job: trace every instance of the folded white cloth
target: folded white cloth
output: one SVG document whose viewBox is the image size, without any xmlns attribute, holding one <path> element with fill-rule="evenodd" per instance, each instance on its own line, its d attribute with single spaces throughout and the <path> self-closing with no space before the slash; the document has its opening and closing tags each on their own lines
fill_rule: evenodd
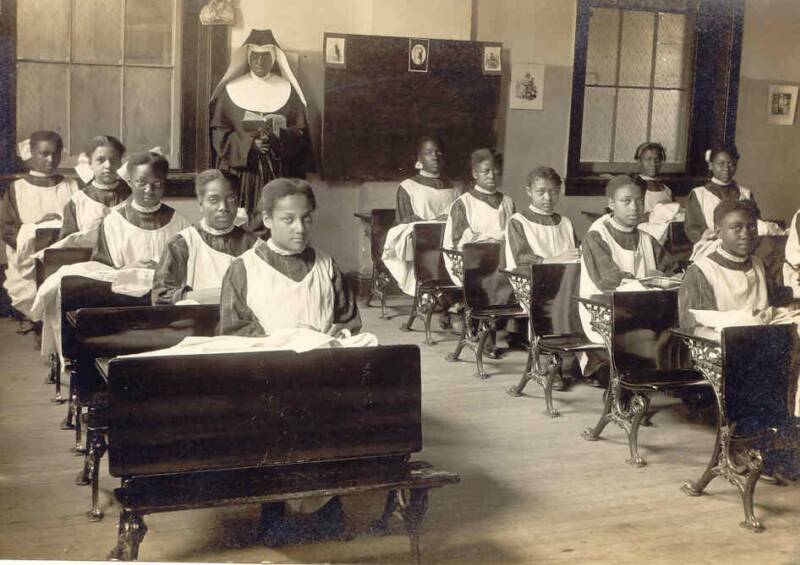
<svg viewBox="0 0 800 565">
<path fill-rule="evenodd" d="M 178 344 L 169 348 L 121 357 L 154 357 L 184 355 L 237 353 L 261 351 L 291 351 L 301 353 L 317 349 L 363 347 L 372 347 L 378 345 L 377 337 L 369 333 L 362 333 L 351 337 L 347 331 L 346 337 L 335 338 L 329 335 L 305 328 L 279 330 L 269 336 L 263 337 L 224 336 L 204 337 L 187 337 Z"/>
</svg>

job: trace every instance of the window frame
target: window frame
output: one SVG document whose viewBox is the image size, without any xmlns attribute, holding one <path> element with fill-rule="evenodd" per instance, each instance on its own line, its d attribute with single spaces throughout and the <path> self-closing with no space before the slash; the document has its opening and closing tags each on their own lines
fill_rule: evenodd
<svg viewBox="0 0 800 565">
<path fill-rule="evenodd" d="M 68 2 L 67 45 L 67 59 L 55 59 L 16 57 L 15 63 L 51 64 L 64 65 L 68 68 L 65 92 L 67 107 L 66 139 L 64 144 L 70 147 L 70 159 L 77 159 L 86 140 L 73 139 L 72 133 L 73 117 L 70 113 L 72 106 L 72 69 L 77 66 L 90 67 L 112 67 L 120 70 L 120 112 L 118 117 L 120 138 L 125 139 L 125 105 L 126 101 L 125 78 L 128 68 L 146 68 L 169 69 L 171 73 L 170 90 L 171 88 L 170 114 L 171 124 L 169 140 L 171 152 L 167 156 L 171 163 L 178 163 L 176 170 L 180 170 L 181 156 L 180 146 L 181 90 L 181 53 L 180 49 L 183 24 L 182 16 L 184 0 L 173 0 L 173 19 L 171 29 L 171 61 L 167 64 L 144 63 L 128 62 L 125 53 L 127 2 L 123 0 L 121 4 L 120 59 L 116 62 L 94 62 L 74 60 L 74 49 L 75 33 L 72 23 L 75 16 L 75 1 Z"/>
<path fill-rule="evenodd" d="M 744 0 L 721 0 L 717 2 L 703 2 L 699 0 L 685 0 L 695 25 L 693 42 L 692 79 L 689 90 L 690 109 L 688 118 L 685 163 L 685 171 L 677 173 L 664 173 L 663 178 L 676 195 L 687 194 L 693 187 L 705 182 L 707 167 L 703 155 L 706 149 L 715 143 L 734 142 L 744 13 Z M 599 173 L 585 170 L 580 161 L 582 138 L 583 114 L 591 8 L 614 8 L 645 11 L 686 13 L 687 9 L 680 9 L 678 0 L 577 0 L 577 8 L 574 61 L 567 162 L 566 195 L 571 196 L 603 195 L 606 177 Z"/>
<path fill-rule="evenodd" d="M 193 182 L 197 173 L 211 166 L 209 126 L 209 99 L 214 87 L 226 71 L 230 58 L 228 26 L 216 25 L 205 26 L 200 23 L 199 14 L 207 0 L 181 0 L 180 41 L 173 36 L 173 42 L 177 49 L 175 60 L 175 78 L 180 84 L 179 100 L 172 101 L 180 106 L 179 119 L 176 134 L 179 140 L 180 167 L 170 170 L 166 197 L 194 195 Z M 3 0 L 0 15 L 0 72 L 5 72 L 8 80 L 0 81 L 0 183 L 5 183 L 19 177 L 21 172 L 19 160 L 16 154 L 16 8 L 18 0 Z M 67 176 L 76 176 L 71 168 L 60 171 Z"/>
</svg>

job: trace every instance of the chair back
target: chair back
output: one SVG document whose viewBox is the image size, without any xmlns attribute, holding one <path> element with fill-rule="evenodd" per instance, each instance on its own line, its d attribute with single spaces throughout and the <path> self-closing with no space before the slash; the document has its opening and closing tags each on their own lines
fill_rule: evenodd
<svg viewBox="0 0 800 565">
<path fill-rule="evenodd" d="M 668 227 L 667 236 L 664 247 L 666 251 L 670 253 L 676 260 L 688 260 L 692 253 L 693 248 L 693 244 L 686 234 L 685 229 L 685 224 L 682 220 L 677 222 L 669 222 Z"/>
<path fill-rule="evenodd" d="M 721 385 L 726 415 L 729 423 L 736 423 L 738 429 L 745 428 L 751 431 L 770 426 L 779 426 L 787 420 L 795 399 L 790 392 L 794 389 L 797 378 L 796 356 L 798 338 L 795 324 L 780 325 L 736 327 L 724 328 L 722 332 L 723 377 Z"/>
<path fill-rule="evenodd" d="M 217 304 L 175 306 L 169 305 L 154 306 L 81 308 L 74 313 L 76 340 L 82 350 L 87 352 L 93 357 L 111 357 L 146 352 L 175 346 L 187 337 L 213 337 L 216 333 L 221 310 Z"/>
<path fill-rule="evenodd" d="M 381 259 L 386 238 L 388 231 L 395 224 L 396 212 L 394 209 L 372 209 L 370 223 L 370 245 L 372 261 L 376 264 L 382 264 Z"/>
<path fill-rule="evenodd" d="M 758 256 L 764 263 L 767 280 L 778 281 L 782 281 L 783 276 L 782 271 L 785 258 L 785 252 L 788 236 L 762 236 L 758 238 L 758 243 L 754 255 Z"/>
<path fill-rule="evenodd" d="M 419 223 L 413 226 L 413 237 L 414 272 L 418 284 L 423 284 L 429 281 L 438 280 L 449 280 L 450 276 L 445 267 L 443 254 L 441 250 L 445 225 L 444 223 Z"/>
<path fill-rule="evenodd" d="M 565 263 L 563 264 L 540 264 L 531 266 L 531 277 L 529 318 L 532 335 L 545 336 L 560 335 L 582 333 L 578 304 L 573 297 L 579 294 L 580 263 Z"/>
<path fill-rule="evenodd" d="M 62 347 L 67 358 L 75 343 L 74 333 L 66 319 L 66 313 L 83 308 L 106 307 L 150 306 L 151 302 L 150 293 L 140 297 L 133 297 L 112 292 L 110 282 L 99 281 L 81 276 L 66 276 L 60 280 L 62 328 Z"/>
<path fill-rule="evenodd" d="M 678 299 L 676 290 L 658 290 L 656 291 L 624 292 L 613 292 L 612 297 L 612 325 L 614 365 L 619 373 L 630 373 L 639 370 L 670 369 L 679 367 L 682 359 L 681 350 L 682 343 L 671 334 L 670 330 L 678 326 Z"/>
<path fill-rule="evenodd" d="M 92 248 L 57 248 L 55 249 L 45 249 L 42 261 L 36 261 L 36 277 L 37 287 L 41 285 L 45 279 L 57 271 L 60 267 L 89 261 L 92 254 Z"/>
<path fill-rule="evenodd" d="M 465 244 L 462 249 L 463 257 L 463 282 L 465 302 L 470 309 L 477 310 L 498 307 L 518 305 L 508 278 L 501 270 L 504 266 L 503 244 L 498 242 L 479 242 Z"/>
<path fill-rule="evenodd" d="M 58 241 L 58 237 L 60 232 L 60 228 L 39 228 L 41 229 L 36 229 L 34 243 L 34 251 L 37 252 L 47 248 L 48 247 Z"/>
</svg>

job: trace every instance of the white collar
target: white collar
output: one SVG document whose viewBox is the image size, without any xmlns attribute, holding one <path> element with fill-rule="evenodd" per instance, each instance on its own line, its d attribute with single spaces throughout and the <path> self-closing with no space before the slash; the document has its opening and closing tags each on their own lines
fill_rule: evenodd
<svg viewBox="0 0 800 565">
<path fill-rule="evenodd" d="M 292 256 L 299 255 L 299 253 L 294 252 L 283 249 L 273 242 L 272 238 L 269 238 L 266 243 L 271 250 L 279 255 L 284 256 Z"/>
<path fill-rule="evenodd" d="M 547 216 L 551 216 L 556 212 L 546 212 L 537 207 L 536 207 L 531 204 L 529 207 L 530 210 L 535 213 L 541 215 Z"/>
<path fill-rule="evenodd" d="M 162 206 L 161 202 L 151 207 L 147 207 L 139 205 L 132 197 L 130 202 L 133 209 L 141 213 L 147 214 L 151 214 L 157 212 Z"/>
<path fill-rule="evenodd" d="M 91 183 L 94 187 L 100 190 L 112 190 L 116 188 L 119 184 L 119 180 L 118 180 L 112 184 L 108 185 L 101 183 L 95 178 Z"/>
<path fill-rule="evenodd" d="M 493 192 L 487 190 L 480 187 L 476 184 L 473 188 L 479 193 L 489 195 L 496 194 L 497 190 Z"/>
<path fill-rule="evenodd" d="M 440 178 L 440 174 L 436 173 L 436 174 L 428 172 L 423 169 L 420 169 L 419 172 L 420 175 L 427 178 L 436 179 Z"/>
<path fill-rule="evenodd" d="M 616 230 L 627 233 L 633 233 L 637 228 L 635 227 L 631 228 L 623 225 L 616 221 L 612 214 L 610 220 L 611 224 Z"/>
<path fill-rule="evenodd" d="M 45 178 L 51 176 L 36 170 L 29 170 L 29 174 L 34 177 Z"/>
<path fill-rule="evenodd" d="M 741 257 L 730 253 L 723 248 L 720 243 L 716 250 L 722 257 L 729 260 L 733 262 L 742 263 L 746 262 L 749 257 Z"/>
<path fill-rule="evenodd" d="M 259 77 L 251 72 L 241 76 L 229 82 L 226 86 L 226 90 L 233 103 L 238 107 L 255 112 L 270 113 L 280 110 L 290 99 L 292 88 L 291 83 L 278 74 L 272 73 L 266 77 Z"/>
<path fill-rule="evenodd" d="M 732 178 L 730 182 L 726 183 L 721 181 L 715 177 L 712 176 L 711 181 L 713 184 L 721 186 L 727 186 L 733 184 L 734 180 Z"/>
<path fill-rule="evenodd" d="M 218 229 L 214 228 L 208 224 L 205 218 L 202 218 L 200 222 L 200 227 L 206 232 L 211 235 L 218 236 L 226 235 L 230 233 L 234 230 L 235 226 L 233 223 L 227 228 L 223 229 Z"/>
<path fill-rule="evenodd" d="M 657 178 L 642 174 L 639 174 L 639 177 L 646 181 L 656 181 L 657 179 Z"/>
</svg>

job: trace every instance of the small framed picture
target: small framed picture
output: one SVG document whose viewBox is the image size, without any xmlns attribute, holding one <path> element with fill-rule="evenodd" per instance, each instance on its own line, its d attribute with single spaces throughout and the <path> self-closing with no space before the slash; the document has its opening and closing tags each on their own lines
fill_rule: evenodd
<svg viewBox="0 0 800 565">
<path fill-rule="evenodd" d="M 411 72 L 428 72 L 430 56 L 430 40 L 419 38 L 409 38 L 408 69 Z"/>
<path fill-rule="evenodd" d="M 326 67 L 331 67 L 346 68 L 346 37 L 341 35 L 334 35 L 326 34 L 325 37 L 324 54 Z"/>
<path fill-rule="evenodd" d="M 543 102 L 545 78 L 545 66 L 538 64 L 525 64 L 511 63 L 511 82 L 509 90 L 509 107 L 513 109 L 539 110 L 543 110 Z"/>
<path fill-rule="evenodd" d="M 483 44 L 482 66 L 482 70 L 485 75 L 498 75 L 502 74 L 502 62 L 501 60 L 502 44 Z"/>
<path fill-rule="evenodd" d="M 800 87 L 788 85 L 769 85 L 768 110 L 768 118 L 767 123 L 777 125 L 793 125 L 795 116 L 798 94 Z"/>
</svg>

